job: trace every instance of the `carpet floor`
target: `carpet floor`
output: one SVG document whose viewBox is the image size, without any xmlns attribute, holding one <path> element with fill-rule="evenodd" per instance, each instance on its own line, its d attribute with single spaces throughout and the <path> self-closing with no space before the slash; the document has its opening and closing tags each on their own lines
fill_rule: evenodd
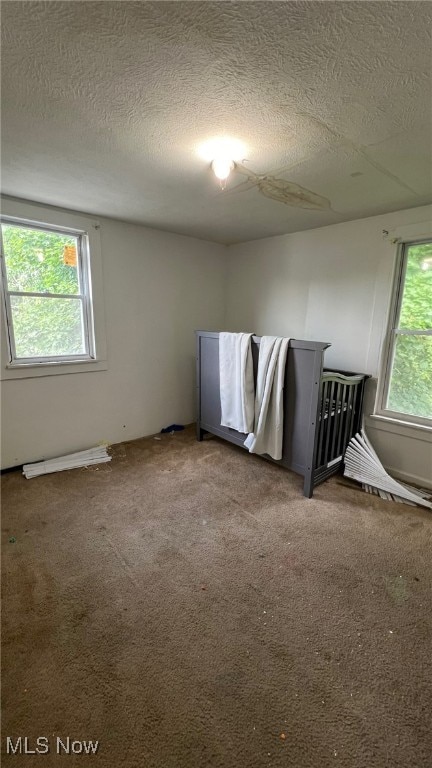
<svg viewBox="0 0 432 768">
<path fill-rule="evenodd" d="M 17 472 L 3 476 L 3 765 L 20 766 L 84 766 L 142 768 L 335 768 L 424 768 L 431 765 L 431 544 L 432 514 L 426 510 L 383 501 L 336 477 L 317 488 L 312 500 L 303 498 L 301 478 L 215 438 L 196 443 L 192 429 L 179 433 L 114 446 L 112 463 L 26 480 Z M 27 749 L 36 749 L 36 737 L 47 736 L 48 754 L 6 755 L 7 737 L 28 737 Z M 88 740 L 100 742 L 95 756 L 79 751 Z"/>
</svg>

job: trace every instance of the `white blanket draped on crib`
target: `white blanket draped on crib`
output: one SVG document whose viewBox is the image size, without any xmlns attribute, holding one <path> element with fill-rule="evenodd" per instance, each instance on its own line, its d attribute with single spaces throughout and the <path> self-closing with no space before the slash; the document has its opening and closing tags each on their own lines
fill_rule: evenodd
<svg viewBox="0 0 432 768">
<path fill-rule="evenodd" d="M 252 334 L 246 333 L 229 333 L 221 332 L 219 338 L 219 362 L 220 384 L 221 414 L 221 425 L 234 429 L 242 433 L 249 433 L 254 427 L 254 385 L 251 343 Z"/>
<path fill-rule="evenodd" d="M 262 336 L 260 344 L 255 403 L 255 422 L 253 430 L 246 439 L 244 444 L 251 453 L 266 454 L 277 460 L 282 458 L 283 428 L 283 393 L 289 338 Z"/>
</svg>

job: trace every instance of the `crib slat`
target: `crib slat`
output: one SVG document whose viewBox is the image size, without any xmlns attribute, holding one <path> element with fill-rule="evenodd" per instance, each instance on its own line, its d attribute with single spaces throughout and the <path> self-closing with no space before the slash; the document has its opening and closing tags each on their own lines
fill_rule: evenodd
<svg viewBox="0 0 432 768">
<path fill-rule="evenodd" d="M 350 423 L 352 420 L 351 415 L 353 411 L 353 394 L 355 387 L 352 385 L 348 385 L 348 394 L 346 416 L 343 443 L 343 452 L 344 452 L 351 437 L 350 432 L 351 428 Z"/>
<path fill-rule="evenodd" d="M 337 454 L 335 453 L 336 441 L 340 424 L 341 394 L 341 384 L 337 383 L 336 387 L 336 391 L 334 405 L 334 412 L 332 432 L 331 452 L 330 457 L 330 461 L 336 458 Z"/>
<path fill-rule="evenodd" d="M 347 443 L 351 439 L 353 431 L 355 412 L 355 405 L 356 401 L 357 387 L 353 385 L 352 389 L 353 391 L 351 407 L 349 422 L 348 440 Z"/>
<path fill-rule="evenodd" d="M 327 421 L 326 414 L 327 402 L 329 394 L 330 385 L 327 380 L 324 384 L 322 403 L 322 408 L 321 421 L 319 441 L 319 467 L 324 463 L 323 453 L 325 432 L 326 434 Z"/>
<path fill-rule="evenodd" d="M 330 441 L 331 423 L 332 425 L 331 417 L 331 413 L 334 394 L 335 382 L 331 381 L 330 387 L 328 411 L 328 415 L 326 424 L 326 428 L 325 445 L 323 459 L 323 464 L 327 464 L 329 460 L 329 449 Z"/>
<path fill-rule="evenodd" d="M 318 441 L 316 457 L 315 466 L 319 468 L 322 464 L 322 451 L 323 439 L 325 427 L 325 415 L 326 401 L 328 389 L 328 382 L 329 381 L 325 380 L 322 387 L 321 394 L 320 419 L 318 437 Z"/>
<path fill-rule="evenodd" d="M 348 386 L 345 384 L 342 385 L 341 402 L 340 404 L 341 408 L 340 423 L 339 423 L 337 443 L 337 456 L 341 455 L 343 448 L 343 436 L 347 415 L 347 396 Z"/>
</svg>

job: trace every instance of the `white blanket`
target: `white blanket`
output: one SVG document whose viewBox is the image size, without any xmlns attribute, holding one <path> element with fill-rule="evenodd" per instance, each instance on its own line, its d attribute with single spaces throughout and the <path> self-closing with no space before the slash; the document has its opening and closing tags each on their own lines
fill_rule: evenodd
<svg viewBox="0 0 432 768">
<path fill-rule="evenodd" d="M 255 424 L 253 432 L 249 434 L 244 443 L 251 453 L 267 454 L 276 460 L 282 458 L 283 428 L 283 393 L 289 338 L 262 336 L 260 344 L 255 405 Z"/>
<path fill-rule="evenodd" d="M 244 333 L 228 333 L 222 332 L 219 336 L 219 361 L 221 412 L 221 425 L 234 429 L 242 433 L 248 433 L 253 429 L 254 421 L 254 386 L 251 344 L 252 334 Z"/>
</svg>

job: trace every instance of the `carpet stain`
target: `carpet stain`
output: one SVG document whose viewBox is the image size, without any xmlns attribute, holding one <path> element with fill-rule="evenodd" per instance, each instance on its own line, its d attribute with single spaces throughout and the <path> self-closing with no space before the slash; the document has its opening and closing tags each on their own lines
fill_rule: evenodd
<svg viewBox="0 0 432 768">
<path fill-rule="evenodd" d="M 386 577 L 385 581 L 386 589 L 389 595 L 398 603 L 403 602 L 409 599 L 409 591 L 407 581 L 401 574 L 400 576 Z"/>
</svg>

